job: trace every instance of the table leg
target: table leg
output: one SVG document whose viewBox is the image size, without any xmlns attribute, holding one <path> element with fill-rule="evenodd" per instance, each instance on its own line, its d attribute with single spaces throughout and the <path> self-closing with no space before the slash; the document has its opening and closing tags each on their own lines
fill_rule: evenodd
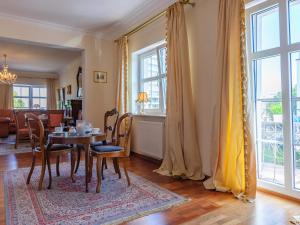
<svg viewBox="0 0 300 225">
<path fill-rule="evenodd" d="M 86 192 L 88 192 L 88 188 L 89 176 L 89 144 L 85 144 L 84 146 L 85 152 L 85 176 L 86 188 Z"/>
</svg>

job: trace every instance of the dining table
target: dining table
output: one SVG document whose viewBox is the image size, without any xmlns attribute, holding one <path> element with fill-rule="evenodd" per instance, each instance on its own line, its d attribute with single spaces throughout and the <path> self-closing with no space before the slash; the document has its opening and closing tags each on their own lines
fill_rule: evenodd
<svg viewBox="0 0 300 225">
<path fill-rule="evenodd" d="M 89 174 L 89 162 L 90 156 L 89 158 L 90 152 L 90 147 L 91 143 L 101 141 L 105 141 L 106 139 L 106 134 L 101 132 L 97 133 L 84 133 L 86 134 L 72 133 L 67 132 L 55 133 L 55 132 L 48 135 L 48 143 L 47 149 L 49 149 L 48 147 L 51 147 L 51 145 L 55 144 L 76 145 L 80 145 L 83 147 L 85 154 L 85 180 L 86 192 L 88 192 Z"/>
</svg>

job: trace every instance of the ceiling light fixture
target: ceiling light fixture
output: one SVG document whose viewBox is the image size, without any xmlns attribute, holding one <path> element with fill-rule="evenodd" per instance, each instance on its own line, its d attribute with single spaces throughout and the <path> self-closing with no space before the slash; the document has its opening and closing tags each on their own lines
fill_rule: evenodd
<svg viewBox="0 0 300 225">
<path fill-rule="evenodd" d="M 16 79 L 17 79 L 17 75 L 9 72 L 8 69 L 7 59 L 7 55 L 5 53 L 4 56 L 4 62 L 2 71 L 0 71 L 0 82 L 6 84 L 10 84 L 8 85 L 15 83 Z"/>
</svg>

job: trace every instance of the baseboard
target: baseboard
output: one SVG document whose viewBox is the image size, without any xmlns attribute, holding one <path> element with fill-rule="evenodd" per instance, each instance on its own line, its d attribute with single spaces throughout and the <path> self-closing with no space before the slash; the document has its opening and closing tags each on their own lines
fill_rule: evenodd
<svg viewBox="0 0 300 225">
<path fill-rule="evenodd" d="M 143 155 L 135 152 L 131 152 L 131 155 L 136 157 L 141 158 L 145 160 L 153 163 L 159 165 L 161 165 L 162 161 L 163 160 L 160 160 L 153 158 L 152 157 Z"/>
<path fill-rule="evenodd" d="M 264 193 L 275 196 L 288 200 L 295 202 L 300 203 L 300 199 L 287 195 L 286 195 L 273 191 L 260 187 L 258 187 L 257 190 Z"/>
</svg>

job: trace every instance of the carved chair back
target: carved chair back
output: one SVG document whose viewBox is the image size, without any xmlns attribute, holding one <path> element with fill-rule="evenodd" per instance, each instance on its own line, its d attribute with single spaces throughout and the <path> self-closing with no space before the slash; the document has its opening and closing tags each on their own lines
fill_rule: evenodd
<svg viewBox="0 0 300 225">
<path fill-rule="evenodd" d="M 39 147 L 41 151 L 44 151 L 45 137 L 44 133 L 45 133 L 44 125 L 37 115 L 36 115 L 32 113 L 26 113 L 25 115 L 29 130 L 29 135 L 32 147 L 32 149 L 35 149 Z"/>
<path fill-rule="evenodd" d="M 120 146 L 124 148 L 127 154 L 128 157 L 130 153 L 130 142 L 132 127 L 133 115 L 130 113 L 124 113 L 119 119 L 117 125 L 117 136 L 115 145 Z"/>
<path fill-rule="evenodd" d="M 107 140 L 113 142 L 115 138 L 116 127 L 119 116 L 119 112 L 115 108 L 111 110 L 106 112 L 104 118 L 104 133 L 106 134 Z"/>
</svg>

